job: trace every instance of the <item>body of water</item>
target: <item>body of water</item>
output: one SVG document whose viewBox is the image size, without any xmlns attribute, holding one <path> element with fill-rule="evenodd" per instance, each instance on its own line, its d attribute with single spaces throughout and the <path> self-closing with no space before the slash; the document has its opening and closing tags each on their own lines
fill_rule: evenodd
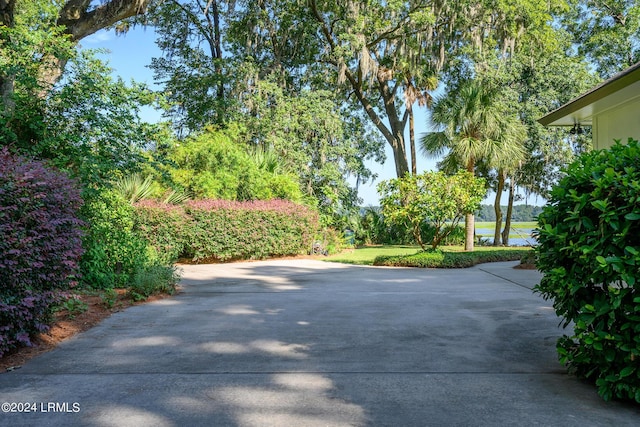
<svg viewBox="0 0 640 427">
<path fill-rule="evenodd" d="M 531 246 L 537 244 L 536 240 L 531 235 L 533 228 L 519 228 L 517 227 L 510 230 L 509 246 Z M 494 235 L 494 229 L 484 228 L 476 228 L 476 235 L 482 238 L 483 241 L 487 241 L 489 245 L 492 244 Z"/>
</svg>

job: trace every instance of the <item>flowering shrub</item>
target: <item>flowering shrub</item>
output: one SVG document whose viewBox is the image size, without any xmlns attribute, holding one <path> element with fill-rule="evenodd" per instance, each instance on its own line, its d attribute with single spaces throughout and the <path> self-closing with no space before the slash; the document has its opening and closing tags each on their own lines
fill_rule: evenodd
<svg viewBox="0 0 640 427">
<path fill-rule="evenodd" d="M 139 234 L 146 240 L 153 252 L 151 257 L 163 264 L 170 264 L 174 262 L 183 254 L 185 245 L 184 237 L 185 233 L 184 229 L 188 226 L 189 219 L 186 215 L 183 207 L 159 202 L 151 200 L 146 200 L 140 202 L 135 205 L 135 228 Z"/>
<path fill-rule="evenodd" d="M 186 203 L 186 210 L 192 221 L 186 237 L 190 254 L 195 261 L 213 258 L 220 260 L 241 259 L 260 259 L 270 256 L 283 256 L 303 253 L 309 249 L 318 226 L 318 214 L 308 208 L 291 202 L 280 200 L 243 202 L 202 200 Z"/>
<path fill-rule="evenodd" d="M 81 236 L 82 223 L 76 215 L 83 201 L 73 181 L 63 174 L 49 168 L 43 163 L 12 155 L 6 148 L 0 151 L 0 237 L 0 319 L 0 356 L 18 344 L 29 344 L 29 335 L 44 330 L 51 305 L 56 299 L 59 292 L 76 284 L 79 259 L 82 253 Z"/>
<path fill-rule="evenodd" d="M 259 259 L 271 256 L 282 256 L 302 253 L 309 250 L 314 236 L 318 229 L 318 214 L 310 208 L 287 201 L 279 200 L 243 202 L 215 200 L 188 201 L 183 208 L 165 205 L 155 202 L 144 202 L 136 205 L 136 229 L 155 249 L 157 253 L 172 257 L 173 262 L 179 256 L 191 257 L 195 262 L 204 260 Z"/>
</svg>

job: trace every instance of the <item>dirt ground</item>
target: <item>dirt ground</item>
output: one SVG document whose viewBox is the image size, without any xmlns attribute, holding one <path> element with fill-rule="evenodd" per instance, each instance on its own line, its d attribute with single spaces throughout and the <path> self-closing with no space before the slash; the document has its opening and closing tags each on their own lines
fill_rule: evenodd
<svg viewBox="0 0 640 427">
<path fill-rule="evenodd" d="M 76 315 L 65 310 L 55 312 L 55 320 L 49 332 L 39 335 L 32 340 L 33 347 L 24 347 L 14 350 L 0 359 L 0 373 L 20 368 L 25 362 L 34 357 L 55 348 L 59 343 L 93 327 L 112 314 L 131 306 L 169 297 L 168 295 L 158 295 L 141 302 L 133 302 L 126 294 L 126 290 L 119 288 L 117 300 L 110 309 L 106 306 L 101 296 L 97 295 L 78 294 L 76 298 L 87 304 L 87 310 Z"/>
</svg>

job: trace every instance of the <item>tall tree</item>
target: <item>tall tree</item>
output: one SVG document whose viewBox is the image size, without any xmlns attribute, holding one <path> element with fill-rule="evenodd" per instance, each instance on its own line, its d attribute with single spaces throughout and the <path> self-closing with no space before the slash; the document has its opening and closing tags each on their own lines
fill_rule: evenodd
<svg viewBox="0 0 640 427">
<path fill-rule="evenodd" d="M 586 65 L 581 56 L 574 54 L 568 34 L 551 22 L 558 22 L 555 18 L 566 11 L 565 1 L 539 1 L 519 0 L 507 2 L 498 2 L 495 8 L 486 7 L 475 9 L 480 16 L 475 20 L 476 24 L 472 29 L 471 43 L 460 49 L 461 56 L 450 64 L 445 77 L 447 84 L 455 88 L 460 80 L 471 78 L 481 79 L 496 87 L 500 87 L 500 102 L 504 104 L 505 111 L 516 115 L 527 128 L 527 136 L 523 139 L 527 155 L 520 167 L 510 174 L 505 175 L 504 171 L 496 170 L 496 202 L 494 207 L 497 218 L 494 244 L 500 244 L 499 222 L 502 215 L 500 204 L 501 190 L 509 179 L 509 204 L 507 210 L 506 225 L 501 237 L 509 236 L 510 214 L 516 190 L 516 183 L 526 188 L 528 192 L 543 194 L 557 178 L 561 168 L 572 156 L 572 150 L 565 131 L 546 129 L 537 123 L 537 119 L 570 99 L 586 87 L 584 83 L 590 80 Z"/>
<path fill-rule="evenodd" d="M 365 165 L 365 160 L 373 158 L 379 161 L 383 155 L 383 142 L 375 135 L 365 134 L 357 121 L 346 121 L 331 91 L 304 90 L 299 93 L 287 93 L 276 83 L 268 81 L 258 81 L 253 89 L 242 94 L 244 109 L 232 117 L 245 126 L 249 143 L 258 147 L 270 148 L 276 151 L 287 168 L 298 175 L 304 191 L 318 200 L 321 212 L 331 217 L 357 206 L 357 191 L 348 183 L 347 178 L 354 177 L 361 182 L 365 182 L 374 176 Z"/>
<path fill-rule="evenodd" d="M 73 44 L 98 31 L 112 26 L 130 17 L 143 13 L 151 0 L 106 0 L 98 3 L 88 0 L 69 0 L 61 2 L 55 2 L 35 0 L 26 0 L 20 3 L 13 0 L 0 0 L 0 41 L 11 50 L 11 45 L 16 43 L 15 25 L 16 21 L 16 14 L 25 9 L 30 10 L 37 8 L 44 12 L 40 17 L 41 23 L 45 23 L 50 26 L 49 31 L 54 35 L 64 35 L 65 40 Z M 60 51 L 47 51 L 31 56 L 31 62 L 39 64 L 39 83 L 41 87 L 40 96 L 44 96 L 53 86 L 60 77 L 70 55 Z M 3 107 L 11 106 L 14 87 L 15 74 L 0 71 L 0 98 L 3 103 Z M 32 46 L 37 50 L 37 44 Z"/>
<path fill-rule="evenodd" d="M 409 170 L 406 147 L 405 131 L 414 103 L 429 96 L 424 93 L 434 87 L 431 78 L 442 65 L 444 58 L 432 54 L 435 44 L 436 27 L 441 26 L 443 30 L 436 34 L 446 34 L 445 28 L 450 21 L 444 17 L 449 10 L 447 2 L 420 0 L 404 2 L 358 1 L 336 2 L 320 0 L 310 0 L 308 4 L 316 25 L 314 29 L 321 47 L 319 60 L 333 69 L 336 74 L 335 84 L 344 91 L 353 102 L 358 103 L 392 149 L 397 177 L 403 177 Z M 402 89 L 403 85 L 407 96 L 403 99 Z M 427 77 L 412 79 L 419 74 Z"/>
<path fill-rule="evenodd" d="M 503 106 L 499 103 L 498 92 L 477 80 L 471 80 L 463 83 L 458 90 L 449 92 L 434 103 L 431 121 L 439 130 L 425 134 L 420 142 L 422 151 L 426 156 L 439 158 L 444 155 L 443 163 L 458 165 L 471 173 L 476 173 L 476 166 L 479 161 L 490 163 L 499 163 L 500 159 L 516 158 L 522 154 L 520 142 L 522 138 L 522 129 L 517 119 L 512 116 L 506 115 Z M 474 216 L 471 212 L 465 216 L 465 250 L 472 251 L 474 246 Z"/>
<path fill-rule="evenodd" d="M 150 68 L 154 71 L 155 80 L 164 84 L 165 95 L 171 107 L 166 111 L 179 134 L 184 135 L 200 130 L 209 123 L 222 124 L 227 120 L 229 104 L 232 98 L 228 95 L 229 85 L 236 73 L 230 69 L 230 61 L 224 59 L 222 43 L 223 32 L 221 7 L 225 6 L 224 2 L 217 0 L 205 2 L 198 0 L 168 0 L 151 4 L 147 15 L 143 18 L 145 22 L 154 26 L 157 36 L 156 43 L 163 53 L 162 57 L 152 59 Z"/>
<path fill-rule="evenodd" d="M 570 8 L 563 16 L 562 22 L 571 33 L 580 53 L 586 56 L 596 67 L 598 72 L 602 78 L 607 78 L 628 67 L 640 61 L 640 2 L 633 0 L 569 0 Z"/>
<path fill-rule="evenodd" d="M 57 6 L 47 0 L 20 1 L 13 7 L 9 4 L 4 4 L 2 18 L 4 25 L 0 25 L 0 137 L 6 143 L 12 143 L 19 139 L 28 141 L 42 129 L 43 101 L 40 95 L 42 91 L 41 71 L 46 68 L 46 58 L 56 57 L 67 58 L 73 55 L 73 50 L 69 41 L 63 35 L 63 28 L 55 24 L 58 12 Z"/>
</svg>

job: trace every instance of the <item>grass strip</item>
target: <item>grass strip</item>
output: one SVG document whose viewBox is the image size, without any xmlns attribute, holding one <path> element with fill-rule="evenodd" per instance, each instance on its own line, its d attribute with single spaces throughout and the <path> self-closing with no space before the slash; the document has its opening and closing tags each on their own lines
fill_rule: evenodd
<svg viewBox="0 0 640 427">
<path fill-rule="evenodd" d="M 525 255 L 531 251 L 530 247 L 525 249 L 515 249 L 487 250 L 472 252 L 452 252 L 439 250 L 433 251 L 423 251 L 409 255 L 384 255 L 378 256 L 373 260 L 373 265 L 380 266 L 408 267 L 431 268 L 467 268 L 482 263 L 488 262 L 515 261 L 519 260 Z"/>
</svg>

